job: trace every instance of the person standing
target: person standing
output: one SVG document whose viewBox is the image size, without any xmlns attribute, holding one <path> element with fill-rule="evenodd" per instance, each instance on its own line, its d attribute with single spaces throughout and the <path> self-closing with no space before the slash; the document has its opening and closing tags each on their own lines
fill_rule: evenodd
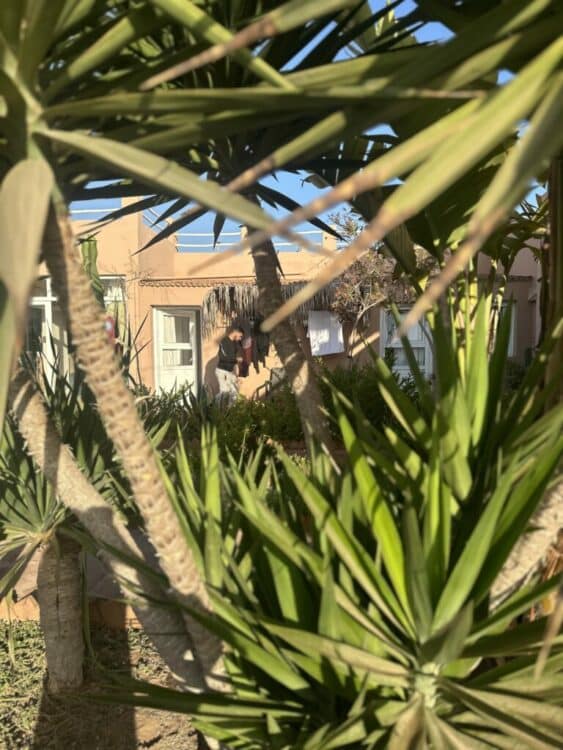
<svg viewBox="0 0 563 750">
<path fill-rule="evenodd" d="M 246 320 L 241 323 L 244 334 L 241 344 L 242 346 L 242 360 L 239 366 L 239 378 L 248 378 L 250 366 L 252 362 L 253 342 L 250 322 Z"/>
<path fill-rule="evenodd" d="M 229 405 L 236 401 L 239 392 L 238 383 L 238 367 L 242 357 L 241 342 L 244 336 L 244 330 L 239 326 L 232 326 L 221 340 L 219 344 L 218 355 L 218 360 L 216 370 L 216 375 L 219 385 L 219 392 L 216 397 L 220 402 Z"/>
</svg>

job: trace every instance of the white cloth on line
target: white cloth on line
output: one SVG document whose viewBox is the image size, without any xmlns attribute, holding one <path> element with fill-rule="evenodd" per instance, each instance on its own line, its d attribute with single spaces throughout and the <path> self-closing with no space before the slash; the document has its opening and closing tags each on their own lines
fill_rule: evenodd
<svg viewBox="0 0 563 750">
<path fill-rule="evenodd" d="M 234 372 L 230 372 L 216 367 L 215 372 L 219 386 L 219 391 L 215 398 L 216 401 L 229 405 L 233 404 L 237 400 L 239 393 L 238 379 Z"/>
<path fill-rule="evenodd" d="M 323 356 L 345 352 L 342 325 L 336 314 L 326 311 L 309 311 L 308 316 L 308 335 L 310 340 L 311 352 L 313 356 Z"/>
</svg>

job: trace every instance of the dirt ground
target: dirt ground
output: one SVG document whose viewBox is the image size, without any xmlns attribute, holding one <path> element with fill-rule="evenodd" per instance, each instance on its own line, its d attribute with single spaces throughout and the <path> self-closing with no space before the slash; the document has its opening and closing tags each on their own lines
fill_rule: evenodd
<svg viewBox="0 0 563 750">
<path fill-rule="evenodd" d="M 44 692 L 45 662 L 42 636 L 39 625 L 33 622 L 8 623 L 0 620 L 0 748 L 7 750 L 135 750 L 140 747 L 155 750 L 197 750 L 196 734 L 186 716 L 167 712 L 102 703 L 92 700 L 92 696 L 103 691 L 109 682 L 107 668 L 113 673 L 163 685 L 168 685 L 165 667 L 147 638 L 139 631 L 114 631 L 98 626 L 93 629 L 91 643 L 94 656 L 87 659 L 85 686 L 81 690 L 63 698 L 55 698 Z"/>
</svg>

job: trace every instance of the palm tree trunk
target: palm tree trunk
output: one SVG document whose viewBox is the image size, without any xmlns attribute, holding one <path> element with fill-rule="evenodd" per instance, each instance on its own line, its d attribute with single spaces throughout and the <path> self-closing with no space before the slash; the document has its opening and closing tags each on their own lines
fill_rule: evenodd
<svg viewBox="0 0 563 750">
<path fill-rule="evenodd" d="M 559 479 L 548 491 L 540 507 L 533 517 L 530 523 L 532 530 L 526 533 L 518 540 L 492 587 L 490 606 L 494 611 L 506 598 L 528 582 L 531 578 L 543 568 L 547 555 L 557 539 L 559 530 L 563 527 L 563 480 Z"/>
<path fill-rule="evenodd" d="M 83 661 L 84 649 L 82 623 L 81 579 L 79 559 L 80 547 L 76 542 L 62 536 L 53 537 L 43 546 L 37 574 L 37 587 L 40 610 L 40 620 L 45 642 L 48 677 L 48 690 L 53 693 L 57 693 L 74 689 L 80 686 L 83 680 Z"/>
<path fill-rule="evenodd" d="M 61 443 L 58 433 L 49 418 L 41 397 L 25 374 L 21 371 L 10 385 L 9 406 L 17 422 L 18 428 L 26 442 L 27 449 L 39 468 L 52 485 L 59 500 L 66 506 L 101 545 L 99 556 L 113 573 L 116 580 L 134 597 L 134 591 L 141 590 L 146 598 L 138 596 L 134 599 L 135 612 L 144 629 L 178 681 L 189 687 L 200 690 L 205 689 L 205 682 L 196 662 L 186 660 L 186 653 L 192 651 L 192 644 L 187 636 L 182 618 L 169 604 L 165 593 L 152 577 L 143 572 L 143 567 L 135 566 L 135 561 L 142 561 L 142 554 L 125 526 L 81 471 L 69 448 Z M 165 607 L 159 607 L 158 602 L 164 603 Z M 43 609 L 50 611 L 47 604 Z"/>
<path fill-rule="evenodd" d="M 135 501 L 144 520 L 149 537 L 158 554 L 162 568 L 169 580 L 173 595 L 180 604 L 185 606 L 184 618 L 209 688 L 225 690 L 221 642 L 188 613 L 191 608 L 207 614 L 211 609 L 209 597 L 194 556 L 185 542 L 179 521 L 169 500 L 154 453 L 137 412 L 132 394 L 125 383 L 118 361 L 104 333 L 104 314 L 96 300 L 76 246 L 66 206 L 59 205 L 51 209 L 45 232 L 44 252 L 57 294 L 68 321 L 78 360 L 93 393 L 106 430 L 116 449 L 130 483 Z"/>
<path fill-rule="evenodd" d="M 499 604 L 513 591 L 541 568 L 548 553 L 563 527 L 563 478 L 559 477 L 546 496 L 531 521 L 532 530 L 523 536 L 512 552 L 494 584 L 491 601 L 493 607 Z M 549 243 L 542 261 L 542 331 L 545 335 L 560 318 L 563 313 L 563 153 L 552 161 L 548 191 L 550 215 Z M 560 369 L 563 358 L 563 341 L 560 337 L 547 363 L 545 377 L 545 385 L 555 382 L 559 377 L 559 389 L 552 395 L 549 406 L 554 407 L 561 402 L 563 391 Z"/>
<path fill-rule="evenodd" d="M 546 286 L 546 318 L 545 325 L 548 330 L 563 316 L 563 152 L 552 162 L 548 187 L 550 225 L 549 230 L 549 243 L 547 255 L 547 278 L 542 279 L 542 284 Z M 560 376 L 560 367 L 563 360 L 563 341 L 560 337 L 548 362 L 546 376 L 546 384 L 551 382 L 559 376 L 559 388 L 552 398 L 552 404 L 559 403 L 563 397 L 563 382 Z"/>
<path fill-rule="evenodd" d="M 331 451 L 333 446 L 328 420 L 323 411 L 324 406 L 321 392 L 315 374 L 312 362 L 307 358 L 299 341 L 294 327 L 290 321 L 285 321 L 272 330 L 272 339 L 279 357 L 285 369 L 290 384 L 296 399 L 304 435 L 308 444 L 313 437 Z M 283 303 L 282 287 L 278 273 L 278 260 L 272 241 L 267 241 L 252 250 L 261 311 L 266 317 L 274 313 Z"/>
</svg>

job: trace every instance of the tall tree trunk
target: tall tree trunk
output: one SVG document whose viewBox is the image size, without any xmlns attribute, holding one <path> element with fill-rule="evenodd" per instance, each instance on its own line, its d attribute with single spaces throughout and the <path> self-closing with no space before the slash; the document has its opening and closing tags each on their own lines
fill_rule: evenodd
<svg viewBox="0 0 563 750">
<path fill-rule="evenodd" d="M 541 280 L 546 287 L 546 319 L 545 324 L 548 329 L 561 319 L 563 312 L 563 152 L 552 162 L 548 187 L 549 211 L 549 242 L 547 258 L 547 278 Z M 563 340 L 560 336 L 548 363 L 546 375 L 546 383 L 553 382 L 555 378 L 559 378 L 559 388 L 552 398 L 552 403 L 559 403 L 563 397 L 563 381 L 560 375 L 560 367 L 563 360 Z"/>
<path fill-rule="evenodd" d="M 148 534 L 159 556 L 161 565 L 170 582 L 173 595 L 180 604 L 185 605 L 184 618 L 209 688 L 218 690 L 225 689 L 221 641 L 189 614 L 189 609 L 207 613 L 211 610 L 209 597 L 194 556 L 185 541 L 179 521 L 169 500 L 154 453 L 137 412 L 132 394 L 125 383 L 118 361 L 104 333 L 104 314 L 96 300 L 74 239 L 71 223 L 65 206 L 57 205 L 51 209 L 46 228 L 44 248 L 46 260 L 60 301 L 68 321 L 76 354 L 94 396 L 106 430 L 116 449 L 130 483 L 135 501 L 144 520 Z"/>
<path fill-rule="evenodd" d="M 37 587 L 40 610 L 40 620 L 45 642 L 48 677 L 48 690 L 53 693 L 72 690 L 80 686 L 83 680 L 83 664 L 84 648 L 82 622 L 81 580 L 79 559 L 80 547 L 76 542 L 59 535 L 48 540 L 42 549 L 37 576 Z"/>
<path fill-rule="evenodd" d="M 494 584 L 491 601 L 493 606 L 497 605 L 541 567 L 551 547 L 563 526 L 563 478 L 559 477 L 558 481 L 552 486 L 531 521 L 532 530 L 523 536 L 513 550 Z M 541 292 L 542 334 L 547 333 L 563 314 L 563 153 L 552 161 L 548 188 L 549 210 L 549 242 L 542 264 L 542 287 Z M 545 385 L 559 382 L 559 388 L 552 395 L 549 406 L 553 407 L 561 402 L 563 391 L 560 369 L 563 358 L 563 341 L 561 336 L 546 365 Z"/>
<path fill-rule="evenodd" d="M 563 480 L 559 479 L 548 491 L 540 507 L 531 520 L 530 525 L 532 530 L 524 534 L 513 548 L 507 560 L 494 583 L 491 590 L 491 608 L 495 609 L 511 594 L 524 585 L 537 573 L 541 570 L 552 546 L 557 538 L 559 529 L 563 528 Z"/>
<path fill-rule="evenodd" d="M 303 430 L 307 443 L 313 437 L 323 443 L 328 450 L 332 450 L 333 445 L 328 420 L 323 411 L 324 407 L 322 396 L 313 367 L 299 342 L 294 326 L 289 320 L 278 325 L 272 332 L 272 339 L 279 357 L 284 367 L 296 400 Z M 275 249 L 270 240 L 253 249 L 253 257 L 261 311 L 266 317 L 274 313 L 283 303 L 282 287 L 278 273 L 279 266 Z"/>
<path fill-rule="evenodd" d="M 10 408 L 17 422 L 18 428 L 26 442 L 26 447 L 39 468 L 52 485 L 57 497 L 101 544 L 99 556 L 113 573 L 115 578 L 133 597 L 135 611 L 144 629 L 177 679 L 189 687 L 201 690 L 205 688 L 205 682 L 197 663 L 186 660 L 186 653 L 192 650 L 192 645 L 186 634 L 182 617 L 169 605 L 166 594 L 150 575 L 145 574 L 142 567 L 135 567 L 134 560 L 141 561 L 142 554 L 125 526 L 81 471 L 69 448 L 62 443 L 47 413 L 41 397 L 24 373 L 20 372 L 10 385 Z M 142 591 L 146 599 L 133 595 L 136 590 Z M 109 549 L 115 550 L 115 554 L 110 554 Z M 128 558 L 133 564 L 125 563 Z M 165 607 L 158 607 L 160 601 Z"/>
</svg>

